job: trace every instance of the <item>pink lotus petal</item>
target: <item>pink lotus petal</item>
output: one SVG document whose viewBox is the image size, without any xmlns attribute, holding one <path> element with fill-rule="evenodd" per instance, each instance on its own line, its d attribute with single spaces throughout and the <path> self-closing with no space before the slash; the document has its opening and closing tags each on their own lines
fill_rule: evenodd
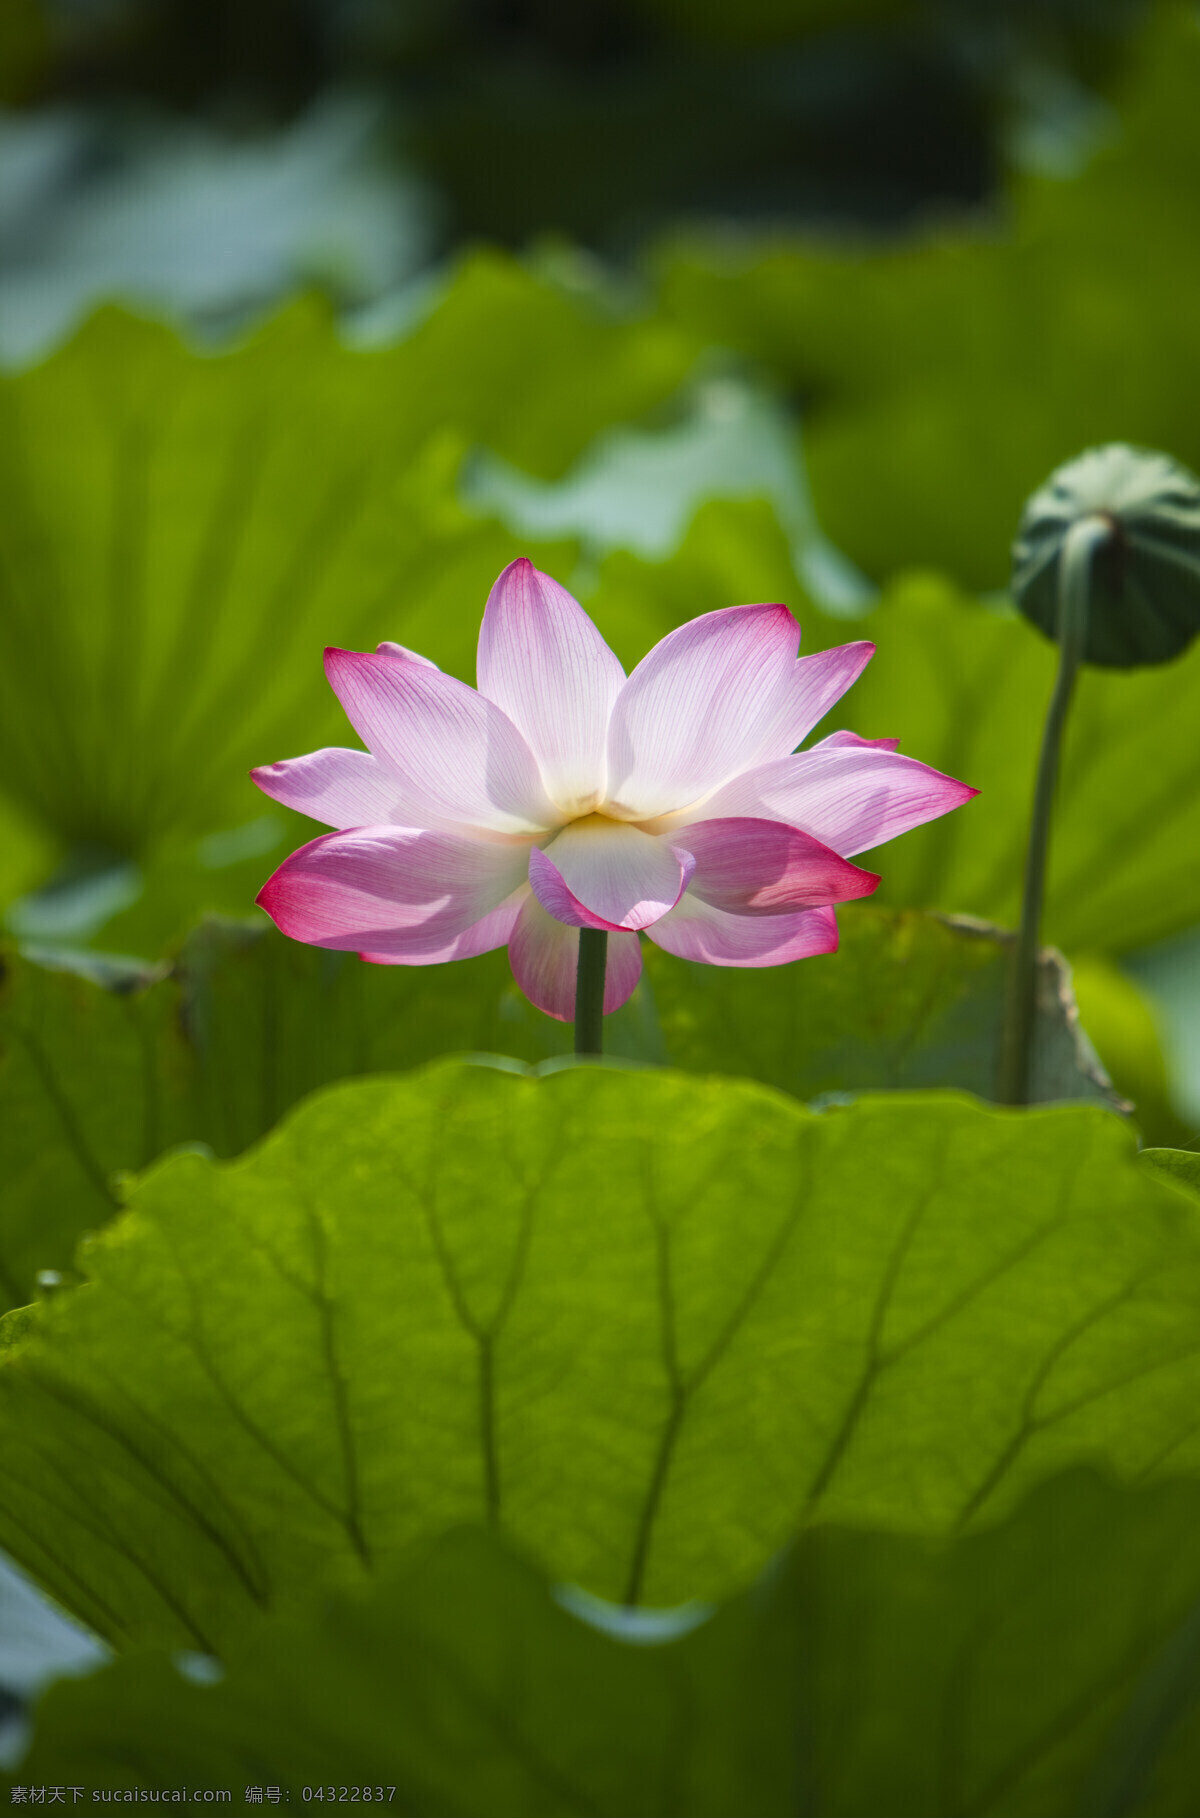
<svg viewBox="0 0 1200 1818">
<path fill-rule="evenodd" d="M 893 752 L 897 751 L 900 743 L 898 738 L 870 740 L 847 730 L 840 730 L 829 735 L 810 749 L 817 750 L 847 747 L 862 749 L 877 749 Z"/>
<path fill-rule="evenodd" d="M 639 928 L 671 952 L 720 964 L 763 967 L 834 949 L 838 936 L 831 903 L 869 893 L 880 880 L 845 860 L 969 799 L 976 791 L 897 753 L 895 743 L 838 731 L 807 753 L 793 749 L 852 683 L 874 650 L 865 641 L 798 659 L 799 627 L 783 605 L 745 606 L 709 614 L 663 638 L 628 680 L 583 611 L 563 587 L 522 560 L 505 569 L 492 592 L 480 636 L 478 694 L 401 644 L 381 643 L 373 655 L 327 650 L 328 677 L 369 751 L 327 749 L 252 773 L 265 793 L 340 829 L 293 854 L 265 885 L 258 899 L 288 935 L 320 946 L 352 950 L 378 964 L 428 964 L 485 952 L 507 940 L 515 976 L 531 999 L 557 1018 L 572 1018 L 580 926 L 610 930 L 605 1011 L 624 1003 L 640 976 Z"/>
<path fill-rule="evenodd" d="M 402 786 L 396 774 L 380 763 L 369 753 L 347 748 L 326 748 L 303 756 L 254 769 L 250 774 L 253 781 L 269 797 L 318 821 L 339 829 L 385 824 L 398 814 Z"/>
<path fill-rule="evenodd" d="M 797 659 L 777 732 L 773 727 L 773 749 L 767 749 L 765 740 L 761 742 L 757 753 L 747 753 L 743 769 L 791 753 L 855 682 L 875 652 L 875 644 L 865 641 L 851 643 Z"/>
<path fill-rule="evenodd" d="M 506 901 L 456 936 L 449 937 L 439 946 L 399 952 L 384 951 L 360 952 L 357 957 L 371 963 L 389 965 L 421 965 L 436 964 L 474 957 L 507 944 L 523 905 L 530 895 L 528 884 L 522 884 Z"/>
<path fill-rule="evenodd" d="M 433 829 L 474 828 L 503 833 L 539 832 L 560 824 L 562 817 L 545 795 L 535 759 L 518 731 L 498 708 L 461 682 L 424 663 L 390 655 L 370 655 L 333 649 L 326 650 L 326 673 L 353 726 L 377 757 L 396 770 L 402 785 L 401 807 L 407 824 Z"/>
<path fill-rule="evenodd" d="M 768 967 L 835 951 L 839 940 L 834 908 L 819 907 L 792 913 L 767 916 L 737 915 L 704 902 L 689 892 L 674 910 L 648 930 L 648 937 L 663 949 L 683 959 L 725 966 Z"/>
<path fill-rule="evenodd" d="M 509 942 L 509 957 L 514 977 L 522 992 L 543 1012 L 562 1021 L 574 1021 L 579 935 L 578 927 L 567 926 L 548 914 L 533 895 L 524 902 Z M 642 958 L 637 934 L 622 932 L 609 935 L 603 1011 L 606 1016 L 621 1007 L 631 995 L 642 973 Z"/>
<path fill-rule="evenodd" d="M 390 641 L 383 641 L 376 646 L 376 654 L 389 656 L 405 661 L 415 662 L 431 669 L 437 670 L 438 666 L 430 659 L 397 643 Z"/>
<path fill-rule="evenodd" d="M 870 744 L 855 745 L 829 740 L 816 747 L 750 771 L 724 787 L 704 804 L 704 817 L 744 816 L 777 820 L 803 830 L 845 857 L 870 849 L 959 806 L 977 794 L 976 790 L 908 757 Z M 685 825 L 672 831 L 672 836 L 687 844 L 691 831 Z"/>
<path fill-rule="evenodd" d="M 637 931 L 650 925 L 678 902 L 694 867 L 691 855 L 631 825 L 591 816 L 570 825 L 557 835 L 547 850 L 532 849 L 528 877 L 537 899 L 550 914 L 567 925 Z"/>
<path fill-rule="evenodd" d="M 523 735 L 539 763 L 545 786 L 552 799 L 569 814 L 583 814 L 599 803 L 604 793 L 607 733 L 611 709 L 625 680 L 624 670 L 582 608 L 561 585 L 522 558 L 510 564 L 496 581 L 487 603 L 478 644 L 477 671 L 479 692 L 499 706 Z"/>
<path fill-rule="evenodd" d="M 800 627 L 782 604 L 730 608 L 704 615 L 668 634 L 639 664 L 622 689 L 613 708 L 608 747 L 608 796 L 614 812 L 629 820 L 647 819 L 684 808 L 742 770 L 765 737 L 777 736 L 777 722 L 786 704 L 795 667 Z"/>
<path fill-rule="evenodd" d="M 729 913 L 755 916 L 770 915 L 850 900 L 871 894 L 881 881 L 878 876 L 854 866 L 807 833 L 775 820 L 725 817 L 691 824 L 685 836 L 696 867 L 688 895 Z"/>
<path fill-rule="evenodd" d="M 256 900 L 289 937 L 333 949 L 432 957 L 499 906 L 526 880 L 528 842 L 473 839 L 440 832 L 376 826 L 322 836 L 291 854 L 264 885 Z"/>
</svg>

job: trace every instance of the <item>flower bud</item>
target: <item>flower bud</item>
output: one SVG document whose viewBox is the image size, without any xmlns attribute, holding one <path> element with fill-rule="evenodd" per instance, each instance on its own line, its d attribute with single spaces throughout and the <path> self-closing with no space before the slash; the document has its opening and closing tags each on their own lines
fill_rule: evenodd
<svg viewBox="0 0 1200 1818">
<path fill-rule="evenodd" d="M 1101 666 L 1123 668 L 1166 662 L 1181 653 L 1200 629 L 1200 483 L 1186 468 L 1165 455 L 1118 443 L 1087 451 L 1056 470 L 1025 505 L 1013 550 L 1012 592 L 1019 609 L 1050 638 L 1057 638 L 1060 560 L 1066 535 L 1072 523 L 1088 517 L 1106 521 L 1110 534 L 1092 556 L 1084 660 Z"/>
</svg>

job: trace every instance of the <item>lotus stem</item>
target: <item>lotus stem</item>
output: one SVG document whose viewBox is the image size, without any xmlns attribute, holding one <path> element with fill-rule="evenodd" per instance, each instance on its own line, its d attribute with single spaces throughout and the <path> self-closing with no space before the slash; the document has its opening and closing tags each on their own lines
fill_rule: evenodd
<svg viewBox="0 0 1200 1818">
<path fill-rule="evenodd" d="M 1030 1097 L 1036 1006 L 1037 958 L 1051 820 L 1063 733 L 1086 638 L 1093 553 L 1113 535 L 1114 526 L 1108 516 L 1093 514 L 1076 520 L 1066 532 L 1059 559 L 1057 640 L 1060 654 L 1058 671 L 1044 727 L 1033 802 L 1020 923 L 1010 965 L 1002 1033 L 998 1101 L 1010 1105 L 1028 1105 Z"/>
<path fill-rule="evenodd" d="M 574 1050 L 577 1055 L 601 1055 L 603 1048 L 603 1014 L 608 936 L 606 930 L 580 927 L 575 1010 L 575 1031 Z"/>
</svg>

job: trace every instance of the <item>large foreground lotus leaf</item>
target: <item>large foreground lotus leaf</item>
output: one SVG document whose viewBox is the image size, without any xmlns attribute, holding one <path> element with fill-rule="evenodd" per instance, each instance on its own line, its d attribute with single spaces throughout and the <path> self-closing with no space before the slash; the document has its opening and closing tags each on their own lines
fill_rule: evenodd
<svg viewBox="0 0 1200 1818">
<path fill-rule="evenodd" d="M 1077 178 L 1029 174 L 1014 183 L 1002 219 L 933 227 L 921 240 L 851 248 L 785 236 L 728 254 L 703 242 L 674 250 L 666 260 L 664 300 L 677 319 L 726 344 L 752 353 L 806 401 L 805 448 L 819 517 L 834 541 L 880 578 L 899 567 L 936 562 L 969 586 L 987 590 L 1007 584 L 1009 547 L 1023 502 L 1057 465 L 1088 446 L 1119 440 L 1165 450 L 1193 467 L 1200 465 L 1200 393 L 1192 326 L 1200 305 L 1200 139 L 1195 132 L 1195 93 L 1200 74 L 1200 29 L 1189 6 L 1159 6 L 1131 64 L 1107 141 Z"/>
<path fill-rule="evenodd" d="M 7 1317 L 0 1383 L 0 1542 L 74 1612 L 119 1644 L 159 1639 L 213 1648 L 252 1613 L 290 1604 L 318 1579 L 369 1575 L 410 1542 L 458 1523 L 490 1519 L 562 1577 L 617 1601 L 658 1605 L 719 1593 L 758 1570 L 798 1522 L 820 1516 L 943 1534 L 999 1517 L 1027 1486 L 1075 1458 L 1102 1458 L 1124 1478 L 1198 1465 L 1200 1230 L 1193 1201 L 1138 1170 L 1133 1137 L 1110 1112 L 1085 1107 L 1002 1113 L 955 1094 L 887 1094 L 821 1114 L 746 1081 L 571 1065 L 544 1078 L 449 1061 L 407 1078 L 348 1082 L 309 1098 L 252 1153 L 224 1166 L 193 1152 L 166 1158 L 139 1179 L 129 1210 L 83 1250 L 89 1284 Z"/>
<path fill-rule="evenodd" d="M 165 1656 L 138 1654 L 76 1687 L 57 1686 L 39 1711 L 36 1743 L 19 1777 L 82 1778 L 92 1786 L 276 1787 L 298 1806 L 312 1787 L 349 1782 L 370 1789 L 364 1800 L 421 1818 L 523 1818 L 578 1813 L 645 1818 L 670 1810 L 717 1818 L 738 1809 L 775 1813 L 791 1765 L 783 1702 L 794 1683 L 772 1689 L 753 1650 L 763 1626 L 757 1610 L 738 1602 L 683 1646 L 632 1648 L 566 1613 L 544 1578 L 491 1534 L 460 1532 L 440 1540 L 363 1594 L 336 1597 L 314 1613 L 266 1623 L 227 1652 L 223 1682 L 203 1688 L 188 1683 Z M 771 1698 L 774 1736 L 755 1736 L 748 1721 L 750 1685 Z"/>
<path fill-rule="evenodd" d="M 79 1236 L 110 1218 L 119 1200 L 114 1175 L 144 1167 L 171 1144 L 202 1140 L 223 1158 L 244 1151 L 306 1093 L 343 1077 L 408 1068 L 454 1051 L 501 1053 L 536 1062 L 571 1049 L 571 1029 L 536 1012 L 515 988 L 504 950 L 443 968 L 383 968 L 292 942 L 266 928 L 213 921 L 194 932 L 173 967 L 115 963 L 90 955 L 9 956 L 0 999 L 0 1310 L 32 1299 L 40 1271 L 69 1271 Z M 845 1089 L 954 1085 L 987 1096 L 993 1091 L 1006 947 L 985 932 L 867 905 L 844 917 L 839 954 L 760 973 L 700 967 L 648 950 L 649 982 L 605 1027 L 608 1052 L 692 1071 L 734 1070 L 803 1098 Z M 1079 1035 L 1061 969 L 1046 961 L 1035 1089 L 1041 1098 L 1112 1101 Z"/>
<path fill-rule="evenodd" d="M 0 466 L 6 507 L 0 529 L 0 744 L 5 790 L 63 837 L 135 853 L 180 830 L 206 831 L 248 819 L 261 805 L 245 774 L 249 766 L 346 738 L 345 721 L 320 672 L 321 646 L 398 640 L 470 675 L 480 613 L 490 582 L 518 549 L 497 527 L 468 519 L 455 503 L 456 474 L 467 446 L 483 441 L 525 467 L 555 474 L 606 424 L 632 417 L 674 392 L 695 354 L 691 341 L 668 326 L 606 319 L 492 254 L 466 260 L 429 318 L 401 344 L 350 352 L 317 306 L 295 305 L 233 353 L 191 353 L 166 329 L 105 310 L 42 366 L 0 378 Z M 541 558 L 561 568 L 563 550 Z"/>
<path fill-rule="evenodd" d="M 775 1633 L 792 1637 L 799 1661 L 800 1696 L 815 1759 L 806 1790 L 826 1818 L 929 1818 L 1133 1818 L 1188 1818 L 1200 1769 L 1200 1540 L 1200 1483 L 1194 1475 L 1132 1492 L 1079 1469 L 1039 1486 L 1008 1522 L 945 1546 L 831 1527 L 806 1535 L 793 1551 L 781 1589 Z"/>
<path fill-rule="evenodd" d="M 1045 1484 L 1004 1524 L 945 1545 L 831 1526 L 806 1533 L 763 1582 L 681 1637 L 657 1646 L 631 1646 L 578 1621 L 539 1575 L 492 1535 L 449 1535 L 370 1589 L 262 1626 L 226 1649 L 222 1681 L 197 1686 L 161 1654 L 137 1655 L 51 1691 L 39 1708 L 34 1746 L 13 1777 L 23 1783 L 132 1788 L 273 1786 L 297 1804 L 312 1785 L 369 1784 L 404 1812 L 502 1818 L 589 1812 L 595 1818 L 649 1818 L 668 1809 L 701 1818 L 789 1818 L 814 1808 L 835 1818 L 926 1817 L 1046 1818 L 1078 1811 L 1113 1818 L 1133 1801 L 1144 1818 L 1186 1818 L 1200 1765 L 1200 1730 L 1187 1650 L 1200 1598 L 1200 1487 L 1193 1479 L 1130 1493 L 1080 1471 Z"/>
</svg>

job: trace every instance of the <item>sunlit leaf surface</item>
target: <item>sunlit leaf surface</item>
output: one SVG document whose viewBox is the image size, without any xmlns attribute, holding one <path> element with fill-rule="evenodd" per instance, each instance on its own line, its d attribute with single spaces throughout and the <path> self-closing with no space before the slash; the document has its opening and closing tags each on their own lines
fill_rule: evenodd
<svg viewBox="0 0 1200 1818">
<path fill-rule="evenodd" d="M 247 1157 L 225 1167 L 190 1152 L 159 1162 L 137 1184 L 130 1210 L 82 1252 L 90 1284 L 8 1317 L 0 1396 L 0 1540 L 73 1611 L 119 1644 L 157 1638 L 211 1649 L 252 1613 L 290 1604 L 319 1577 L 362 1577 L 414 1538 L 489 1518 L 559 1574 L 615 1601 L 666 1604 L 719 1593 L 758 1569 L 798 1520 L 818 1514 L 942 1534 L 1001 1515 L 1027 1485 L 1073 1459 L 1102 1457 L 1123 1477 L 1196 1467 L 1200 1236 L 1192 1203 L 1136 1168 L 1134 1139 L 1109 1112 L 1081 1107 L 1006 1114 L 957 1095 L 882 1094 L 821 1115 L 748 1082 L 573 1066 L 541 1080 L 451 1061 L 405 1079 L 350 1082 L 308 1099 Z"/>
</svg>

